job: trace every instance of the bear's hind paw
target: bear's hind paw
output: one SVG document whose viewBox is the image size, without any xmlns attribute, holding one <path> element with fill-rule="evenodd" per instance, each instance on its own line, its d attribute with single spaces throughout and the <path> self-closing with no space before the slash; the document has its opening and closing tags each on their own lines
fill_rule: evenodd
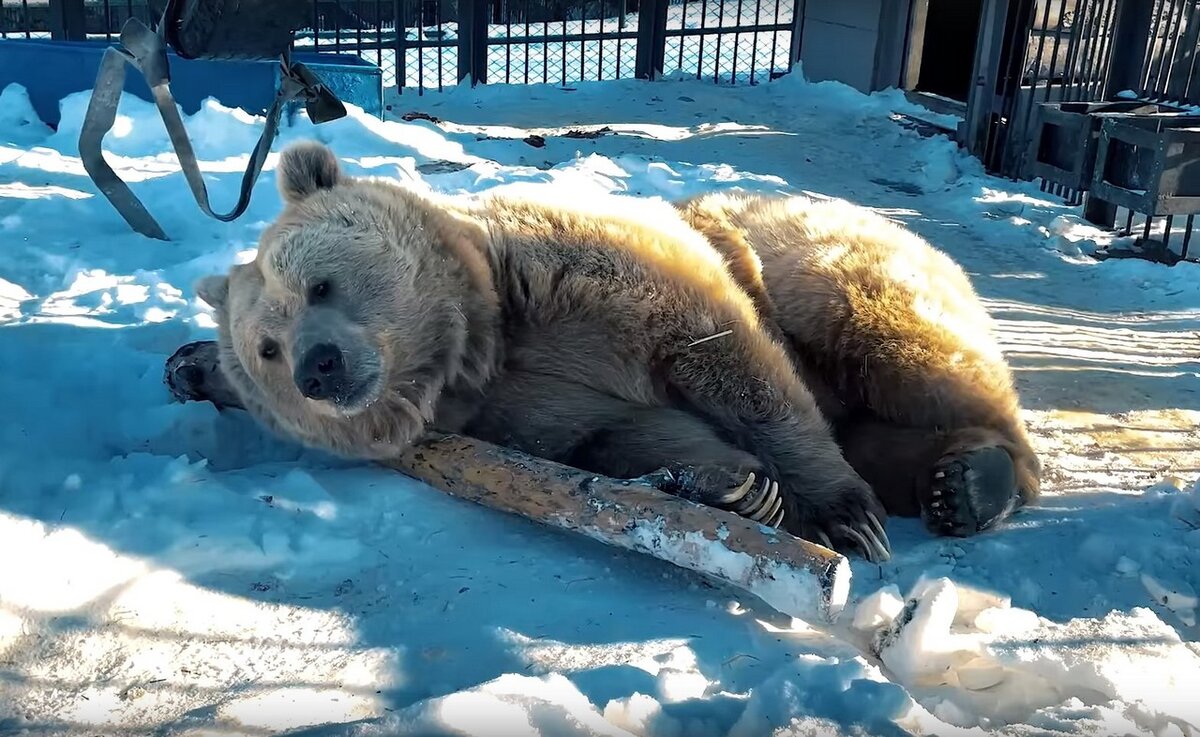
<svg viewBox="0 0 1200 737">
<path fill-rule="evenodd" d="M 929 497 L 922 506 L 921 515 L 928 529 L 935 534 L 959 537 L 970 536 L 986 530 L 1011 514 L 1019 500 L 1014 464 L 1008 452 L 999 447 L 987 447 L 945 457 L 933 469 Z"/>
</svg>

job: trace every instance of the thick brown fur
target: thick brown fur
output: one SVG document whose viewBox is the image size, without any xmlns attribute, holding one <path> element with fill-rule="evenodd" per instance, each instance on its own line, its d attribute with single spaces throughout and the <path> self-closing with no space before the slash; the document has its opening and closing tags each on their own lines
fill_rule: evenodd
<svg viewBox="0 0 1200 737">
<path fill-rule="evenodd" d="M 990 446 L 1000 446 L 1012 456 L 1021 503 L 1032 503 L 1039 495 L 1041 467 L 1026 434 L 1011 373 L 994 339 L 993 324 L 964 272 L 956 263 L 915 234 L 869 210 L 840 201 L 820 201 L 804 197 L 710 194 L 676 204 L 686 219 L 725 256 L 731 272 L 755 302 L 762 316 L 790 345 L 799 370 L 834 427 L 847 459 L 875 490 L 890 514 L 907 517 L 925 513 L 930 502 L 930 481 L 943 459 Z"/>
<path fill-rule="evenodd" d="M 783 527 L 808 539 L 831 539 L 837 549 L 871 548 L 861 538 L 884 513 L 866 482 L 847 463 L 786 350 L 761 324 L 756 306 L 725 269 L 724 260 L 666 204 L 628 198 L 588 198 L 586 205 L 558 197 L 546 186 L 533 197 L 497 195 L 474 199 L 435 197 L 387 182 L 350 178 L 339 172 L 332 152 L 317 144 L 300 144 L 283 151 L 279 177 L 287 208 L 263 234 L 255 261 L 200 283 L 201 296 L 216 308 L 222 369 L 251 412 L 269 425 L 308 444 L 354 457 L 388 460 L 429 430 L 459 432 L 611 476 L 635 478 L 666 467 L 678 470 L 708 495 L 719 496 L 752 474 L 777 480 L 784 504 Z M 336 343 L 341 355 L 336 396 L 317 400 L 304 388 L 312 351 Z"/>
</svg>

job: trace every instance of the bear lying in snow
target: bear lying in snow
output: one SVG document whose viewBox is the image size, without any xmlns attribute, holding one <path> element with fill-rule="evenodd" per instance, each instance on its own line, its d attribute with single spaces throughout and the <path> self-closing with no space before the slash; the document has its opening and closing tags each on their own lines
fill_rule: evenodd
<svg viewBox="0 0 1200 737">
<path fill-rule="evenodd" d="M 847 461 L 785 348 L 761 322 L 754 302 L 729 273 L 720 254 L 667 203 L 613 197 L 572 204 L 509 196 L 454 199 L 421 194 L 395 184 L 345 176 L 327 147 L 307 142 L 284 150 L 277 174 L 286 210 L 263 234 L 255 261 L 202 281 L 197 288 L 218 316 L 221 371 L 248 410 L 265 424 L 310 445 L 365 459 L 389 459 L 428 430 L 460 433 L 604 475 L 636 479 L 667 469 L 668 489 L 700 502 L 726 507 L 844 552 L 859 550 L 872 560 L 889 557 L 883 506 Z"/>
<path fill-rule="evenodd" d="M 676 203 L 685 218 L 725 257 L 730 272 L 754 300 L 763 320 L 791 350 L 799 372 L 818 402 L 850 464 L 871 485 L 890 515 L 922 517 L 932 532 L 967 536 L 992 526 L 1019 506 L 1035 501 L 1039 493 L 1041 467 L 1026 434 L 1011 373 L 996 344 L 991 321 L 961 267 L 919 237 L 870 210 L 839 201 L 822 202 L 806 198 L 714 194 Z"/>
</svg>

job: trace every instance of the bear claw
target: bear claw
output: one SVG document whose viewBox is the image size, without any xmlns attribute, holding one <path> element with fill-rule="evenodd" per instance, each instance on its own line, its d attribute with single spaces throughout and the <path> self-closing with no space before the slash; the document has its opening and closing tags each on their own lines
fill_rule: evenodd
<svg viewBox="0 0 1200 737">
<path fill-rule="evenodd" d="M 932 476 L 929 499 L 922 509 L 922 517 L 928 529 L 936 534 L 960 537 L 966 537 L 986 530 L 1010 514 L 1015 508 L 1019 499 L 1014 463 L 1008 452 L 999 447 L 988 447 L 942 458 Z"/>
</svg>

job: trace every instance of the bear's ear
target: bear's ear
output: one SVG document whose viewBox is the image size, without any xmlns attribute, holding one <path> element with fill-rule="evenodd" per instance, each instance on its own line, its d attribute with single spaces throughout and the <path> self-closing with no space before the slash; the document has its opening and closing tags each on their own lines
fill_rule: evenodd
<svg viewBox="0 0 1200 737">
<path fill-rule="evenodd" d="M 342 176 L 337 158 L 327 146 L 315 141 L 305 141 L 290 145 L 282 151 L 277 170 L 277 182 L 280 193 L 286 202 L 293 203 L 304 199 L 321 189 L 330 189 L 340 181 Z"/>
<path fill-rule="evenodd" d="M 212 275 L 202 278 L 195 286 L 198 297 L 219 313 L 223 310 L 227 301 L 229 286 L 229 278 L 225 275 Z"/>
</svg>

